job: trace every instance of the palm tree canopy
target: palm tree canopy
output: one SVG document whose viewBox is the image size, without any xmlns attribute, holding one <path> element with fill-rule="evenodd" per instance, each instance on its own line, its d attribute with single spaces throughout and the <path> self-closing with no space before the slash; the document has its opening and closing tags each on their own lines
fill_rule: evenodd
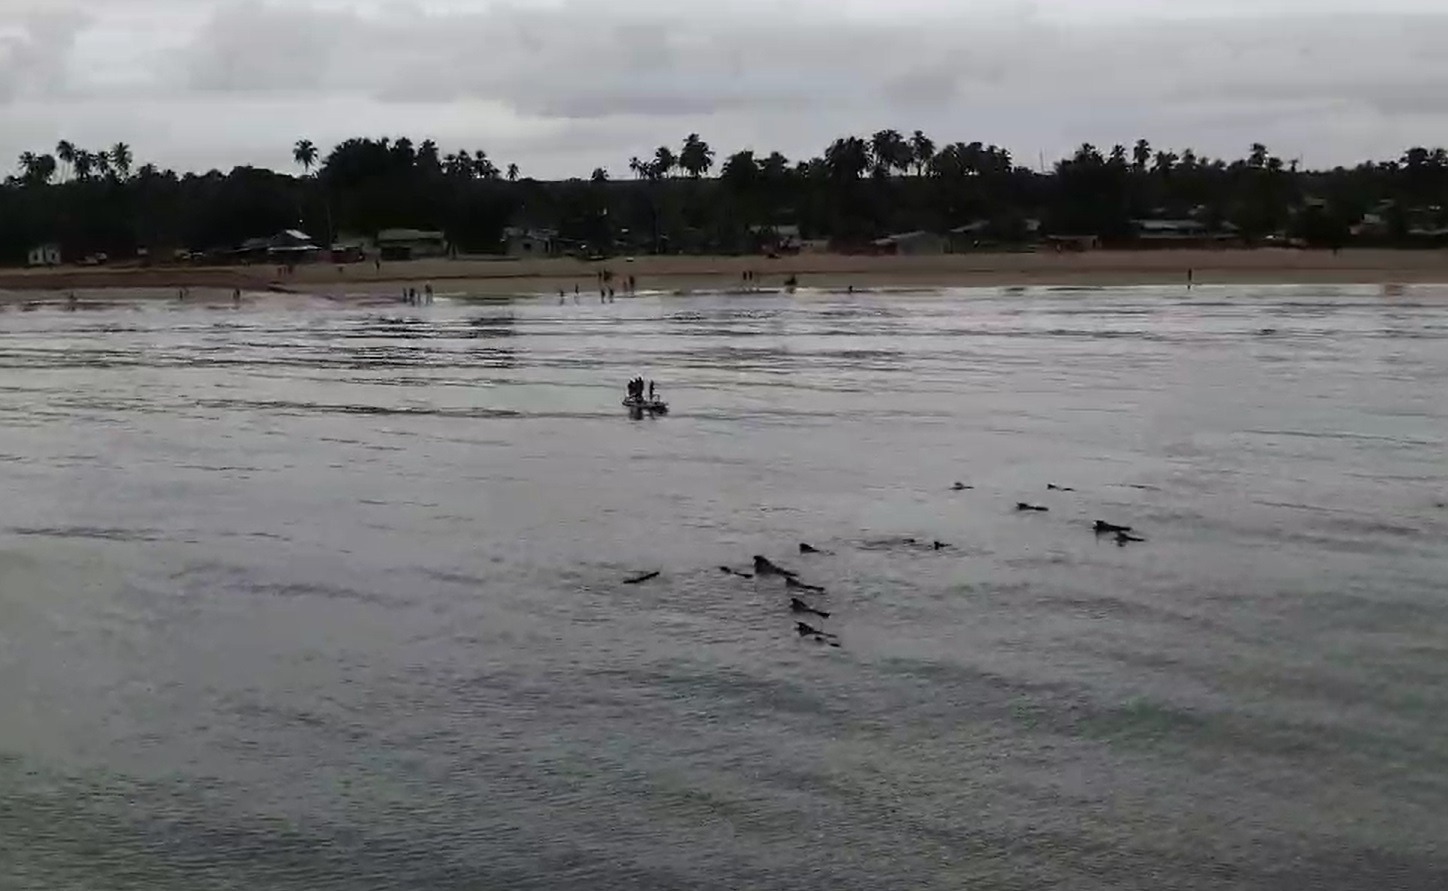
<svg viewBox="0 0 1448 891">
<path fill-rule="evenodd" d="M 115 169 L 122 178 L 128 178 L 133 160 L 133 155 L 130 146 L 124 142 L 117 142 L 110 150 L 110 158 Z"/>
<path fill-rule="evenodd" d="M 666 146 L 660 146 L 655 150 L 653 165 L 654 174 L 659 177 L 667 177 L 672 170 L 677 166 L 678 161 L 672 150 Z"/>
<path fill-rule="evenodd" d="M 297 142 L 293 149 L 293 160 L 306 171 L 310 172 L 311 168 L 315 165 L 318 158 L 318 149 L 310 140 L 302 139 Z"/>
<path fill-rule="evenodd" d="M 712 168 L 715 155 L 713 149 L 702 139 L 698 133 L 691 133 L 686 137 L 677 161 L 679 167 L 687 172 L 691 177 L 696 178 L 707 172 Z"/>
</svg>

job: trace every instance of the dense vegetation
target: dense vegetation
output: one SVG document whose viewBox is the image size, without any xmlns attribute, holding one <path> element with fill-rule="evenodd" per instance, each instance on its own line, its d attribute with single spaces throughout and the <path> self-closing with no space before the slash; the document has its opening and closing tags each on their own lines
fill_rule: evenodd
<svg viewBox="0 0 1448 891">
<path fill-rule="evenodd" d="M 128 145 L 93 152 L 62 141 L 52 153 L 25 153 L 0 190 L 0 262 L 22 262 L 32 245 L 62 244 L 68 259 L 99 252 L 126 258 L 145 248 L 155 257 L 175 249 L 211 250 L 297 226 L 317 236 L 368 235 L 387 227 L 439 228 L 463 251 L 497 250 L 506 225 L 545 227 L 598 250 L 744 250 L 759 227 L 796 224 L 806 237 L 855 242 L 894 231 L 946 229 L 985 219 L 998 238 L 1022 234 L 1028 219 L 1039 220 L 1043 233 L 1124 237 L 1136 218 L 1194 218 L 1215 228 L 1230 222 L 1250 242 L 1281 232 L 1319 244 L 1342 244 L 1366 215 L 1379 241 L 1399 243 L 1448 224 L 1448 151 L 1413 147 L 1397 159 L 1308 172 L 1254 144 L 1246 157 L 1231 161 L 1154 148 L 1145 140 L 1103 151 L 1087 144 L 1046 173 L 1018 165 L 1007 150 L 979 143 L 935 144 L 926 134 L 883 130 L 867 138 L 851 136 L 833 141 L 819 157 L 796 161 L 746 150 L 721 158 L 697 135 L 629 161 L 627 176 L 615 177 L 600 167 L 588 178 L 545 183 L 521 176 L 517 164 L 497 165 L 484 151 L 443 153 L 433 141 L 349 139 L 324 155 L 305 139 L 293 148 L 299 175 L 249 167 L 182 175 L 147 164 L 135 165 Z"/>
</svg>

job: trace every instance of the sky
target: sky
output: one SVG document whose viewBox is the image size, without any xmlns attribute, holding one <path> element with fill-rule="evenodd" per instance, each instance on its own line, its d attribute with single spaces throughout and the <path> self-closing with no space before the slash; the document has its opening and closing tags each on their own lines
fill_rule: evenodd
<svg viewBox="0 0 1448 891">
<path fill-rule="evenodd" d="M 1395 157 L 1407 146 L 1448 144 L 1448 3 L 1443 0 L 824 0 L 736 0 L 715 4 L 637 0 L 0 0 L 0 171 L 9 172 L 21 151 L 52 151 L 60 138 L 95 149 L 126 141 L 138 160 L 185 171 L 251 164 L 289 170 L 294 141 L 305 137 L 325 149 L 350 135 L 432 138 L 445 149 L 484 149 L 501 167 L 511 162 L 535 178 L 586 176 L 596 166 L 626 177 L 629 158 L 698 131 L 722 156 L 741 147 L 810 157 L 840 135 L 923 129 L 939 144 L 958 140 L 1002 144 L 1023 164 L 1049 163 L 1086 141 L 1105 147 L 1145 137 L 1155 146 L 1237 158 L 1255 141 L 1311 167 Z"/>
</svg>

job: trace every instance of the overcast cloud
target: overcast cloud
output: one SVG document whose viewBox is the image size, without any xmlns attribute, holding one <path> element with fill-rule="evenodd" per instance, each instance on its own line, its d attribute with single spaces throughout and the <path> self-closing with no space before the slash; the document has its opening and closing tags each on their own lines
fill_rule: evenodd
<svg viewBox="0 0 1448 891">
<path fill-rule="evenodd" d="M 139 158 L 179 169 L 227 168 L 241 162 L 289 168 L 291 143 L 304 136 L 325 147 L 350 135 L 404 135 L 477 150 L 539 177 L 583 175 L 599 164 L 623 175 L 629 157 L 697 130 L 719 150 L 779 148 L 792 157 L 818 153 L 835 135 L 924 128 L 936 139 L 1003 143 L 1025 164 L 1059 156 L 1085 140 L 1106 146 L 1144 136 L 1156 144 L 1236 157 L 1253 140 L 1312 165 L 1394 156 L 1408 145 L 1448 143 L 1448 1 L 1381 0 L 1371 5 L 1325 0 L 1021 0 L 738 0 L 711 6 L 655 0 L 125 0 L 0 0 L 0 170 L 23 150 L 50 151 L 61 137 L 95 148 L 126 140 Z"/>
</svg>

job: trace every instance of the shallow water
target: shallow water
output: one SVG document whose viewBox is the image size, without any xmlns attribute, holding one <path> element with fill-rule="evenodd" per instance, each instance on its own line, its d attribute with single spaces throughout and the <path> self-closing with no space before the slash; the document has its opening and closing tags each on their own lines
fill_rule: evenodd
<svg viewBox="0 0 1448 891">
<path fill-rule="evenodd" d="M 0 888 L 132 889 L 815 888 L 1434 888 L 1448 886 L 1442 816 L 1448 803 L 1448 293 L 1344 288 L 1130 290 L 652 298 L 573 306 L 533 298 L 363 312 L 151 308 L 0 314 Z M 813 596 L 840 648 L 798 639 L 780 583 L 723 575 L 764 553 L 830 592 Z M 630 422 L 618 404 L 633 373 L 659 379 L 673 414 Z M 1132 523 L 1149 541 L 1122 548 L 1091 533 L 1094 518 Z M 656 568 L 660 578 L 630 587 L 623 579 Z M 802 557 L 800 540 L 833 553 Z"/>
</svg>

